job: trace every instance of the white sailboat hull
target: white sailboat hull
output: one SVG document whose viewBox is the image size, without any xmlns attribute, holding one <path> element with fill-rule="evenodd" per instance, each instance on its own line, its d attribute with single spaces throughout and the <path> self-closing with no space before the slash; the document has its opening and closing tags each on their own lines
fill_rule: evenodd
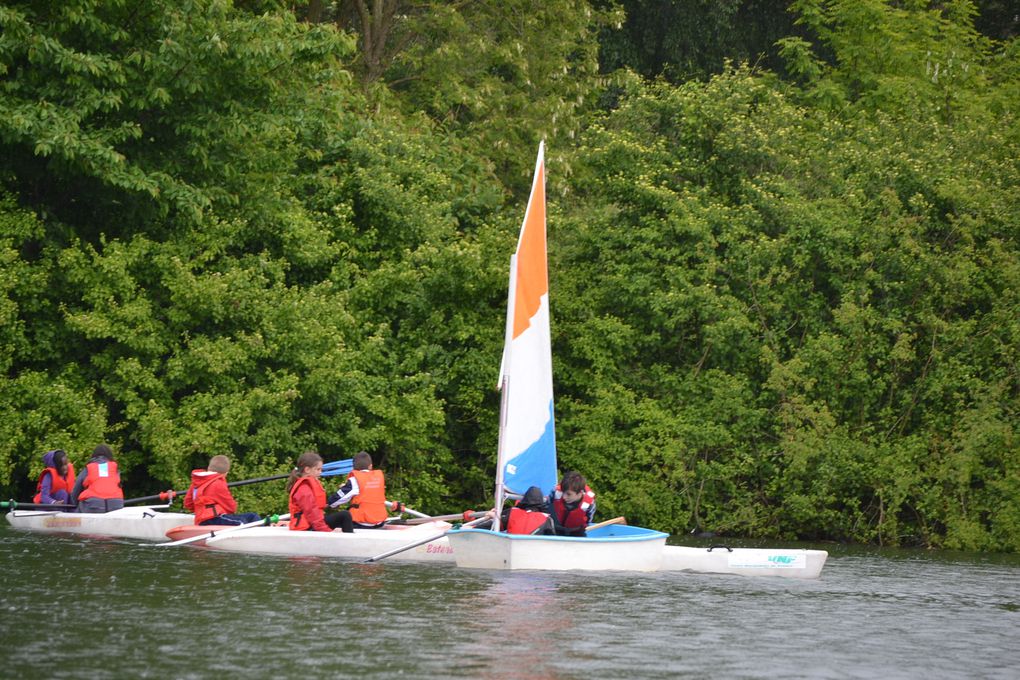
<svg viewBox="0 0 1020 680">
<path fill-rule="evenodd" d="M 8 522 L 15 528 L 34 532 L 57 533 L 69 533 L 162 542 L 167 541 L 166 532 L 175 527 L 193 523 L 194 515 L 184 513 L 162 512 L 158 509 L 166 506 L 132 506 L 105 513 L 73 513 L 27 510 L 13 510 L 6 515 Z"/>
<path fill-rule="evenodd" d="M 616 525 L 596 529 L 584 538 L 549 536 L 514 535 L 489 530 L 467 529 L 451 531 L 448 535 L 458 567 L 483 569 L 516 570 L 520 569 L 543 570 L 624 571 L 653 572 L 660 568 L 667 534 L 648 529 L 623 525 Z"/>
<path fill-rule="evenodd" d="M 206 540 L 204 545 L 213 549 L 247 553 L 292 556 L 309 556 L 364 560 L 434 535 L 436 539 L 386 558 L 386 561 L 442 562 L 453 563 L 453 552 L 447 538 L 441 534 L 452 527 L 449 523 L 438 521 L 410 527 L 367 530 L 355 529 L 354 533 L 307 531 L 292 531 L 285 527 L 256 527 L 223 534 Z"/>
<path fill-rule="evenodd" d="M 817 579 L 829 555 L 825 550 L 728 548 L 724 547 L 704 548 L 677 546 L 664 546 L 660 571 L 681 571 L 752 576 L 767 576 L 806 579 Z"/>
</svg>

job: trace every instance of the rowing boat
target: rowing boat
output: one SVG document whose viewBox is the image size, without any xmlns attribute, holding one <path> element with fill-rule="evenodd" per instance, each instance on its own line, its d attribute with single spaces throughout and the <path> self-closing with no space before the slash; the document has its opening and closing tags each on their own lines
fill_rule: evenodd
<svg viewBox="0 0 1020 680">
<path fill-rule="evenodd" d="M 25 510 L 13 510 L 6 515 L 8 522 L 15 528 L 28 531 L 52 533 L 68 533 L 161 542 L 168 540 L 166 536 L 167 531 L 181 525 L 194 523 L 194 516 L 190 514 L 160 511 L 167 506 L 131 506 L 105 513 L 77 513 Z"/>
<path fill-rule="evenodd" d="M 211 537 L 205 541 L 205 546 L 212 549 L 246 553 L 277 555 L 295 557 L 324 557 L 354 560 L 364 560 L 450 529 L 451 525 L 443 520 L 414 525 L 389 525 L 384 529 L 355 529 L 353 533 L 309 531 L 292 531 L 286 526 L 255 527 Z M 391 560 L 453 563 L 452 549 L 444 536 L 394 555 Z"/>
<path fill-rule="evenodd" d="M 474 561 L 464 561 L 461 566 L 480 568 L 534 569 L 553 561 L 562 569 L 647 571 L 658 570 L 810 579 L 818 578 L 828 555 L 825 551 L 811 550 L 728 548 L 724 546 L 705 547 L 663 546 L 655 553 L 658 543 L 635 539 L 648 529 L 616 525 L 593 529 L 585 539 L 556 540 L 537 536 L 512 536 L 510 541 L 494 541 L 490 531 L 468 529 L 458 530 L 459 535 L 470 534 L 470 540 L 482 543 L 480 549 L 469 552 Z M 255 527 L 238 531 L 236 526 L 179 525 L 167 532 L 167 537 L 173 541 L 229 530 L 204 541 L 208 547 L 225 551 L 298 557 L 310 556 L 355 560 L 365 559 L 444 531 L 452 525 L 437 521 L 411 526 L 390 525 L 386 530 L 357 530 L 352 534 L 337 532 L 292 532 L 286 527 Z M 454 552 L 446 537 L 440 538 L 395 555 L 392 559 L 408 561 L 455 563 Z M 607 563 L 600 556 L 603 547 L 626 551 L 627 560 L 615 559 Z"/>
</svg>

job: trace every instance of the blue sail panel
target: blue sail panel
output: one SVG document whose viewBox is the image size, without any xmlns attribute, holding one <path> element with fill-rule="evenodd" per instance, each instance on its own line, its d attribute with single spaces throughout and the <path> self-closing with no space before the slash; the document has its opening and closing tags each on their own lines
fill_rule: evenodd
<svg viewBox="0 0 1020 680">
<path fill-rule="evenodd" d="M 531 486 L 537 486 L 546 494 L 556 485 L 556 456 L 555 433 L 552 402 L 548 408 L 548 419 L 544 430 L 539 438 L 522 452 L 507 461 L 504 468 L 503 483 L 507 491 L 522 495 Z"/>
</svg>

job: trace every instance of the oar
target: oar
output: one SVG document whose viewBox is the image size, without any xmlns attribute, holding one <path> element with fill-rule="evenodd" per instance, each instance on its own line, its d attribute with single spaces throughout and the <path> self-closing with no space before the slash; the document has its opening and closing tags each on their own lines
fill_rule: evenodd
<svg viewBox="0 0 1020 680">
<path fill-rule="evenodd" d="M 454 529 L 452 528 L 443 532 L 405 545 L 367 559 L 368 563 L 378 561 L 421 545 L 441 538 Z M 461 525 L 461 528 L 468 528 L 487 520 L 488 518 L 484 516 L 483 517 Z"/>
<path fill-rule="evenodd" d="M 351 472 L 353 468 L 353 459 L 346 459 L 325 464 L 323 468 L 322 476 L 334 476 Z M 124 505 L 158 500 L 171 503 L 174 497 L 185 494 L 187 490 L 181 491 L 165 491 L 158 494 L 124 500 Z M 289 473 L 226 483 L 228 487 L 233 487 L 288 478 Z"/>
<path fill-rule="evenodd" d="M 399 507 L 400 512 L 409 514 L 416 517 L 421 518 L 434 519 L 425 514 L 402 505 L 398 502 L 392 501 L 384 501 L 387 508 L 395 508 Z"/>
<path fill-rule="evenodd" d="M 217 527 L 207 533 L 202 534 L 171 542 L 163 543 L 147 543 L 143 545 L 164 546 L 162 547 L 171 546 L 183 545 L 204 540 L 214 536 L 217 536 L 252 527 L 272 524 L 278 521 L 289 520 L 290 516 L 288 513 L 283 515 L 274 515 L 252 522 L 244 524 L 232 526 L 228 525 L 222 525 L 222 528 Z"/>
<path fill-rule="evenodd" d="M 65 509 L 73 509 L 77 506 L 70 504 L 58 503 L 48 504 L 19 502 L 11 500 L 9 501 L 0 501 L 0 508 L 8 508 L 12 510 L 19 509 L 32 509 L 61 511 Z"/>
<path fill-rule="evenodd" d="M 586 533 L 602 527 L 617 524 L 627 524 L 625 517 L 621 516 L 590 525 L 586 526 Z"/>
<path fill-rule="evenodd" d="M 416 525 L 425 524 L 434 521 L 460 520 L 477 519 L 485 516 L 485 512 L 479 511 L 467 511 L 463 513 L 443 515 L 431 517 L 425 517 L 414 519 L 404 520 L 400 523 L 408 525 Z"/>
</svg>

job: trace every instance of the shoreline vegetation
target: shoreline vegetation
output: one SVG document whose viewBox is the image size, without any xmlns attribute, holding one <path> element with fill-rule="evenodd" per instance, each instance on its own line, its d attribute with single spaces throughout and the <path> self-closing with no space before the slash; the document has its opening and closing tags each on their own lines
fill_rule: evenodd
<svg viewBox="0 0 1020 680">
<path fill-rule="evenodd" d="M 1016 19 L 998 2 L 825 1 L 680 3 L 506 0 L 502 3 L 155 0 L 106 2 L 13 0 L 0 10 L 0 494 L 29 500 L 47 450 L 63 448 L 78 467 L 99 441 L 113 446 L 129 496 L 180 487 L 213 454 L 229 455 L 238 478 L 279 474 L 309 447 L 331 461 L 369 450 L 396 496 L 431 514 L 485 506 L 495 459 L 498 404 L 495 369 L 503 342 L 506 274 L 539 140 L 546 140 L 552 325 L 559 466 L 581 469 L 597 493 L 601 514 L 672 533 L 1020 552 L 1020 50 Z M 286 503 L 279 482 L 238 488 L 241 509 L 272 514 Z"/>
</svg>

